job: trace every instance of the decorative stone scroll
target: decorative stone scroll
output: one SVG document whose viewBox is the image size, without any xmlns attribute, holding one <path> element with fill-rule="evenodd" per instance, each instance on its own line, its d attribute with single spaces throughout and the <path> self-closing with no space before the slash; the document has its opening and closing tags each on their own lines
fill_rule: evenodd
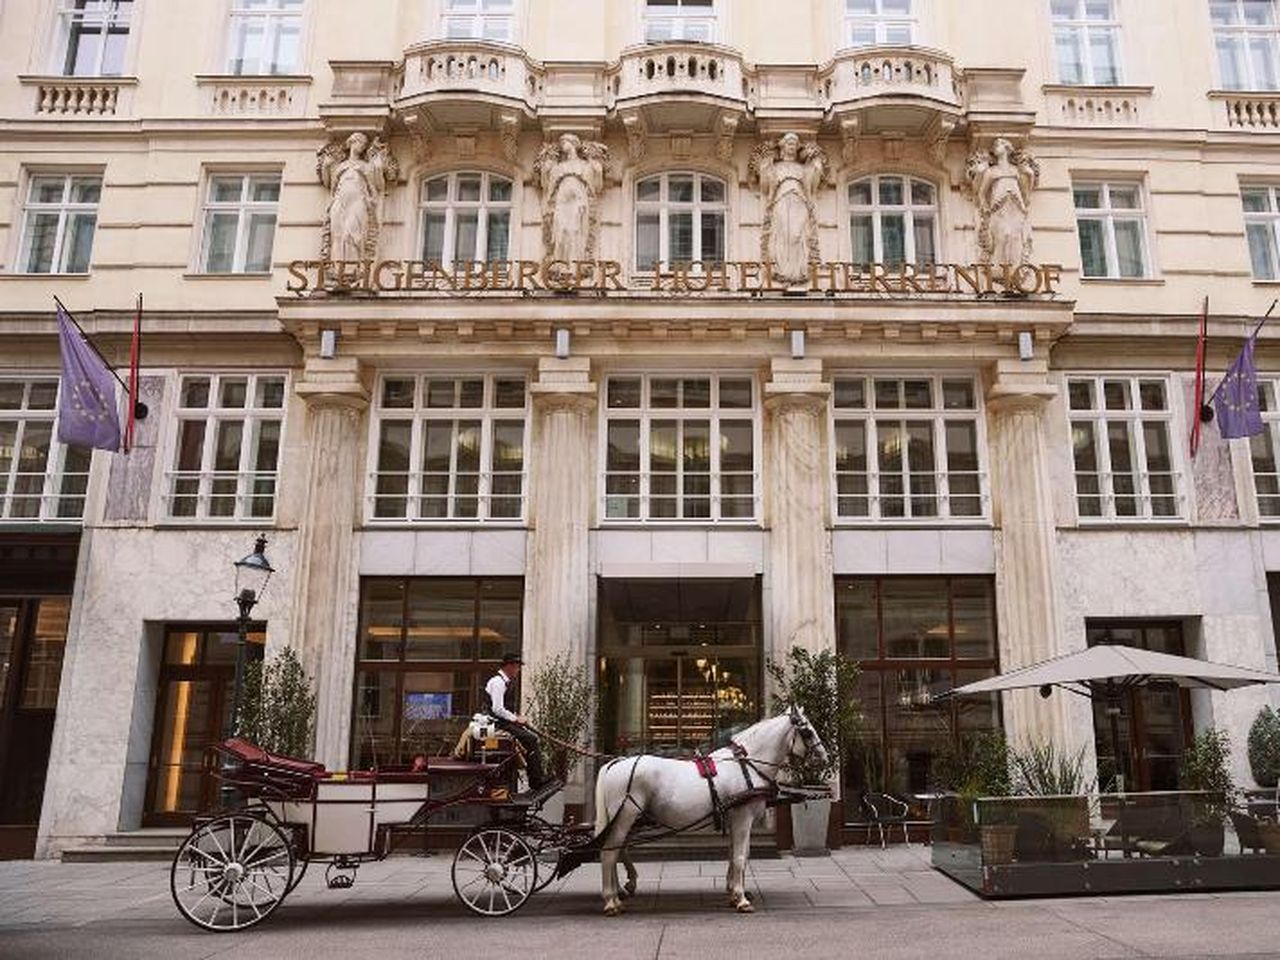
<svg viewBox="0 0 1280 960">
<path fill-rule="evenodd" d="M 567 264 L 594 259 L 599 230 L 599 206 L 609 154 L 608 148 L 600 142 L 585 142 L 575 134 L 567 133 L 542 147 L 535 164 L 535 174 L 543 194 L 543 224 L 544 256 L 546 261 Z"/>
<path fill-rule="evenodd" d="M 773 276 L 781 281 L 799 283 L 808 279 L 810 263 L 819 260 L 818 232 L 815 202 L 817 191 L 826 178 L 829 167 L 826 155 L 816 142 L 802 143 L 797 133 L 787 133 L 778 139 L 764 142 L 753 152 L 749 168 L 750 176 L 757 182 L 765 204 L 761 241 L 761 260 L 773 264 Z"/>
<path fill-rule="evenodd" d="M 1032 240 L 1029 210 L 1032 193 L 1039 184 L 1040 167 L 1028 151 L 1015 148 L 1006 138 L 997 138 L 990 150 L 977 150 L 968 158 L 966 176 L 977 210 L 978 259 L 983 263 L 1017 265 L 1029 262 L 1032 250 Z"/>
<path fill-rule="evenodd" d="M 360 261 L 377 259 L 381 225 L 380 214 L 382 201 L 388 188 L 398 180 L 399 168 L 387 144 L 379 138 L 370 139 L 365 133 L 355 132 L 342 143 L 332 142 L 318 150 L 317 176 L 331 194 L 324 220 L 320 253 L 323 259 Z"/>
</svg>

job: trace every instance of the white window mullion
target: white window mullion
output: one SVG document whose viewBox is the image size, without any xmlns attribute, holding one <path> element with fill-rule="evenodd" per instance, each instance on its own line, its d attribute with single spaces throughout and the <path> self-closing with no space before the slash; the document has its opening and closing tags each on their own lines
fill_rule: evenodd
<svg viewBox="0 0 1280 960">
<path fill-rule="evenodd" d="M 479 466 L 480 470 L 477 485 L 477 495 L 476 518 L 482 521 L 488 520 L 492 514 L 490 497 L 492 488 L 493 468 L 493 428 L 494 424 L 492 412 L 487 407 L 480 422 L 481 432 L 481 439 L 479 455 Z"/>
<path fill-rule="evenodd" d="M 939 518 L 950 519 L 950 507 L 948 461 L 946 446 L 946 426 L 949 419 L 944 415 L 933 418 L 934 440 L 933 450 L 935 485 L 935 494 L 937 514 Z M 939 396 L 937 406 L 942 407 L 941 399 Z M 935 385 L 940 391 L 940 382 Z"/>
</svg>

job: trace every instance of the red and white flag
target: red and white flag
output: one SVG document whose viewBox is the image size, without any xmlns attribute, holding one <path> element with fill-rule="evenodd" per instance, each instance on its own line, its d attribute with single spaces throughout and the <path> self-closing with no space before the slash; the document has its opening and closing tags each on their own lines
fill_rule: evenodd
<svg viewBox="0 0 1280 960">
<path fill-rule="evenodd" d="M 123 453 L 129 453 L 134 445 L 135 424 L 139 411 L 139 372 L 141 351 L 140 342 L 142 311 L 142 294 L 139 293 L 132 332 L 128 386 L 127 417 L 123 440 Z M 144 410 L 142 417 L 146 415 Z"/>
<path fill-rule="evenodd" d="M 1195 458 L 1200 445 L 1203 419 L 1202 414 L 1205 404 L 1205 374 L 1208 309 L 1209 299 L 1207 295 L 1204 299 L 1197 337 L 1194 397 L 1190 443 L 1190 457 Z"/>
</svg>

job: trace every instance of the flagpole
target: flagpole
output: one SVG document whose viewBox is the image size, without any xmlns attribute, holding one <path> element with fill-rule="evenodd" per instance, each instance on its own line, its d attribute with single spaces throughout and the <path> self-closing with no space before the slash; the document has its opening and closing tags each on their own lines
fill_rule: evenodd
<svg viewBox="0 0 1280 960">
<path fill-rule="evenodd" d="M 105 357 L 92 341 L 71 312 L 55 293 L 54 300 L 71 322 L 81 334 L 87 344 L 98 357 L 117 382 L 128 392 L 129 387 L 117 373 L 111 363 L 107 361 Z"/>
<path fill-rule="evenodd" d="M 1280 299 L 1276 299 L 1271 305 L 1256 326 L 1248 339 L 1255 339 L 1280 302 Z M 1225 374 L 1214 391 L 1205 402 L 1206 406 L 1213 403 L 1222 389 L 1226 382 L 1227 377 Z"/>
</svg>

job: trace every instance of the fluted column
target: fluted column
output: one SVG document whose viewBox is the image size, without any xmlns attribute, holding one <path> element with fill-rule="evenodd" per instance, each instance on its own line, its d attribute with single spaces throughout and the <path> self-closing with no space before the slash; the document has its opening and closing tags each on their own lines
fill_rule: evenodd
<svg viewBox="0 0 1280 960">
<path fill-rule="evenodd" d="M 300 517 L 294 575 L 293 640 L 307 670 L 314 677 L 318 699 L 314 757 L 332 768 L 344 768 L 348 757 L 353 690 L 356 634 L 348 616 L 356 566 L 353 531 L 358 522 L 359 477 L 363 448 L 361 434 L 368 398 L 357 360 L 344 358 L 329 360 L 309 359 L 297 391 L 306 403 L 307 470 L 304 506 Z"/>
<path fill-rule="evenodd" d="M 775 359 L 772 363 L 772 378 L 765 388 L 768 423 L 768 483 L 769 562 L 768 573 L 770 644 L 773 657 L 781 657 L 793 645 L 816 651 L 835 647 L 833 565 L 829 524 L 828 406 L 831 388 L 822 378 L 821 360 Z"/>
<path fill-rule="evenodd" d="M 993 510 L 996 529 L 997 598 L 1001 670 L 1005 672 L 1060 654 L 1056 569 L 1056 539 L 1046 440 L 1045 409 L 1057 391 L 1047 380 L 1047 364 L 1042 361 L 1001 361 L 988 399 Z M 1015 742 L 1055 741 L 1061 745 L 1065 728 L 1060 693 L 1045 701 L 1034 689 L 1004 695 L 1005 729 Z"/>
<path fill-rule="evenodd" d="M 590 381 L 590 363 L 587 358 L 543 359 L 539 366 L 539 381 L 531 386 L 534 418 L 530 478 L 529 534 L 527 543 L 524 656 L 530 668 L 554 653 L 567 652 L 574 662 L 587 662 L 591 633 L 591 583 L 588 533 L 592 515 L 592 496 L 596 477 L 593 436 L 593 415 L 596 405 L 596 385 Z"/>
</svg>

